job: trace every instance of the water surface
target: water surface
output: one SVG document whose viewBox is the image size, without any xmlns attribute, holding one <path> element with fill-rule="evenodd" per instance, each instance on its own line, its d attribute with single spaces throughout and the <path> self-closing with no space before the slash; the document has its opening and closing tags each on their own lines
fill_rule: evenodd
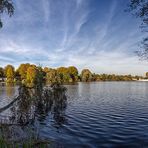
<svg viewBox="0 0 148 148">
<path fill-rule="evenodd" d="M 39 138 L 40 137 L 47 140 L 49 139 L 53 141 L 55 147 L 67 147 L 65 148 L 74 147 L 95 147 L 135 147 L 147 147 L 148 145 L 148 82 L 94 82 L 89 83 L 78 83 L 78 85 L 66 85 L 67 89 L 67 107 L 58 114 L 58 116 L 53 115 L 50 111 L 46 114 L 37 113 L 38 117 L 34 125 L 32 125 L 34 129 L 37 129 Z M 5 88 L 0 87 L 0 105 L 9 102 L 16 92 L 16 87 L 9 91 Z"/>
</svg>

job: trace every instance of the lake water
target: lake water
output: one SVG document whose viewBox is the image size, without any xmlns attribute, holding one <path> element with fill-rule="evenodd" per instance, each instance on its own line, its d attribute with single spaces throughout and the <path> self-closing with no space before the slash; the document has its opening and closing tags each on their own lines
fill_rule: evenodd
<svg viewBox="0 0 148 148">
<path fill-rule="evenodd" d="M 37 128 L 38 136 L 44 139 L 53 141 L 53 147 L 62 147 L 67 148 L 71 147 L 78 148 L 94 148 L 103 147 L 107 148 L 116 147 L 131 147 L 135 148 L 144 147 L 148 147 L 148 82 L 94 82 L 90 83 L 79 83 L 76 85 L 65 85 L 68 89 L 66 94 L 67 96 L 67 107 L 62 112 L 58 114 L 60 116 L 55 116 L 50 112 L 43 115 L 38 113 L 39 118 L 36 121 L 32 128 Z M 17 93 L 17 88 L 11 87 L 8 88 L 4 87 L 0 87 L 0 105 L 3 106 L 9 102 Z"/>
</svg>

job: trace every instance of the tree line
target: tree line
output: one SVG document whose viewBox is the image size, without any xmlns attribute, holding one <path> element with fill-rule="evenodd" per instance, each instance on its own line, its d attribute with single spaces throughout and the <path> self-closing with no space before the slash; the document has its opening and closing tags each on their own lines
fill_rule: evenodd
<svg viewBox="0 0 148 148">
<path fill-rule="evenodd" d="M 1 81 L 6 81 L 8 84 L 13 83 L 19 83 L 29 86 L 27 87 L 32 87 L 36 84 L 40 84 L 44 83 L 49 84 L 56 83 L 56 82 L 61 84 L 66 83 L 71 83 L 83 81 L 82 82 L 101 81 L 128 81 L 137 80 L 143 77 L 138 76 L 126 75 L 104 74 L 97 74 L 93 73 L 88 69 L 83 69 L 79 75 L 78 69 L 74 66 L 54 68 L 45 67 L 37 66 L 33 64 L 25 63 L 27 64 L 21 64 L 16 70 L 15 67 L 12 65 L 8 65 L 4 67 L 5 68 L 0 67 L 0 75 Z"/>
</svg>

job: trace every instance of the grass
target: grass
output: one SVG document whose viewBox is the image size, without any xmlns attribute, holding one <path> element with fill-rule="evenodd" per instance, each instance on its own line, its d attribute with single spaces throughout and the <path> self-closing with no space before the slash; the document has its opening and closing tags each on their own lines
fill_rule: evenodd
<svg viewBox="0 0 148 148">
<path fill-rule="evenodd" d="M 28 141 L 21 143 L 9 142 L 5 140 L 1 137 L 0 140 L 0 148 L 21 148 L 19 147 L 26 148 L 35 148 L 33 147 L 38 148 L 49 148 L 51 143 L 50 141 L 40 140 L 34 140 L 32 139 Z"/>
</svg>

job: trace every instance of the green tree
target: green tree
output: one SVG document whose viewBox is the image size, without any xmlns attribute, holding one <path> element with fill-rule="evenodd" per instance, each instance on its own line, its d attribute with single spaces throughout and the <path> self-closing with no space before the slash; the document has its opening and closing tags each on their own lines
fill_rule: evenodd
<svg viewBox="0 0 148 148">
<path fill-rule="evenodd" d="M 14 11 L 14 7 L 12 1 L 13 0 L 0 0 L 0 29 L 3 25 L 3 24 L 1 20 L 1 15 L 5 12 L 6 13 L 11 17 L 13 15 Z"/>
<path fill-rule="evenodd" d="M 92 81 L 92 77 L 93 79 L 91 71 L 88 69 L 83 69 L 81 73 L 81 80 L 85 82 Z"/>
</svg>

